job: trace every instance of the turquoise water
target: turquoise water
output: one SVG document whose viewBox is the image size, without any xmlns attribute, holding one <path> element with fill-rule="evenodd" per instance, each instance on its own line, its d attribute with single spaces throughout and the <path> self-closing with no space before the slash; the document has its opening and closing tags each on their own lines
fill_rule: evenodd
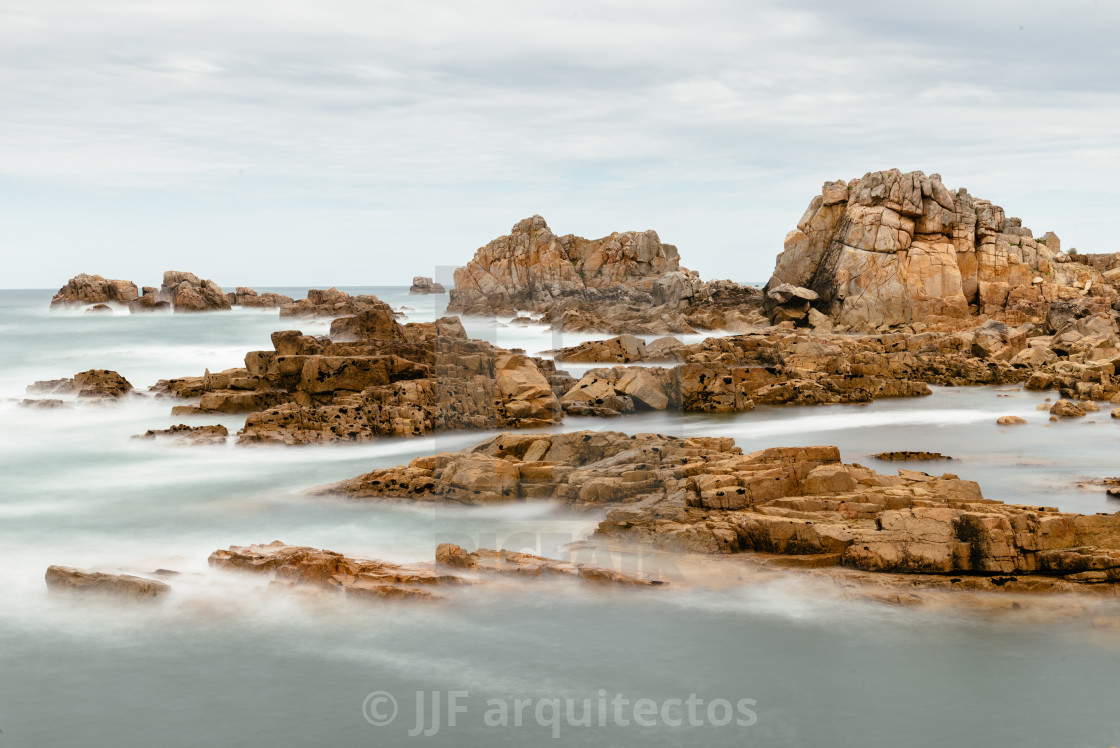
<svg viewBox="0 0 1120 748">
<path fill-rule="evenodd" d="M 177 446 L 129 440 L 130 435 L 172 424 L 169 401 L 139 396 L 119 405 L 42 411 L 15 407 L 27 383 L 91 368 L 114 368 L 143 390 L 158 379 L 239 365 L 245 350 L 267 348 L 271 331 L 294 327 L 325 334 L 325 321 L 278 320 L 275 310 L 245 310 L 207 315 L 89 315 L 47 311 L 50 291 L 2 291 L 0 305 L 0 746 L 168 746 L 445 745 L 1110 746 L 1120 742 L 1114 699 L 1120 680 L 1120 629 L 1093 625 L 1103 609 L 1055 622 L 1012 613 L 997 616 L 923 608 L 895 608 L 848 600 L 798 577 L 746 577 L 740 586 L 711 588 L 691 576 L 665 589 L 604 591 L 563 584 L 506 584 L 460 591 L 434 604 L 376 606 L 268 591 L 266 580 L 210 571 L 205 559 L 215 548 L 276 539 L 402 562 L 430 559 L 437 541 L 480 542 L 560 556 L 562 543 L 588 533 L 597 518 L 569 515 L 548 505 L 499 507 L 476 511 L 382 506 L 306 496 L 306 489 L 437 450 L 460 449 L 487 436 L 476 432 L 348 446 L 293 449 Z M 1053 425 L 1035 408 L 1044 395 L 990 388 L 937 389 L 933 397 L 824 408 L 762 408 L 736 417 L 648 413 L 611 421 L 570 418 L 562 427 L 734 436 L 744 450 L 786 444 L 839 444 L 844 457 L 888 471 L 901 465 L 877 465 L 867 456 L 886 449 L 934 449 L 959 458 L 939 468 L 980 482 L 986 496 L 1088 512 L 1117 510 L 1101 491 L 1076 488 L 1079 478 L 1120 474 L 1115 458 L 1119 425 L 1106 415 Z M 754 724 L 719 726 L 703 711 L 700 725 L 671 726 L 675 710 L 653 725 L 552 726 L 533 712 L 542 702 L 598 700 L 600 692 L 665 705 L 670 699 L 753 700 Z M 52 563 L 109 571 L 178 570 L 167 603 L 146 608 L 47 596 L 42 573 Z M 430 737 L 413 737 L 416 691 L 464 691 L 465 713 Z M 533 352 L 559 346 L 550 331 L 468 320 L 470 333 Z M 441 314 L 445 297 L 412 297 L 395 288 L 371 290 L 419 321 Z M 486 726 L 487 700 L 533 700 L 522 726 Z M 399 717 L 390 725 L 374 726 L 362 715 L 368 693 L 387 691 L 399 700 Z M 1029 418 L 1026 427 L 998 428 L 994 418 L 1010 413 Z M 561 346 L 590 336 L 563 336 Z"/>
</svg>

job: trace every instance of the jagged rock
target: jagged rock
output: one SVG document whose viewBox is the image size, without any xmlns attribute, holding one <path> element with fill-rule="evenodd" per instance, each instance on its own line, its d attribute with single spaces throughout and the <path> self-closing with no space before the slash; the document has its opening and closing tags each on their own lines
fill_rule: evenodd
<svg viewBox="0 0 1120 748">
<path fill-rule="evenodd" d="M 903 469 L 894 477 L 842 462 L 836 447 L 771 448 L 745 455 L 730 439 L 591 432 L 563 434 L 503 434 L 459 452 L 419 457 L 406 466 L 380 470 L 322 489 L 326 493 L 365 499 L 475 504 L 535 500 L 560 501 L 574 507 L 610 509 L 596 531 L 597 538 L 663 550 L 714 553 L 761 553 L 797 556 L 816 566 L 842 565 L 865 571 L 909 574 L 1016 575 L 1058 578 L 1072 585 L 1120 581 L 1120 514 L 1082 515 L 1061 512 L 1049 507 L 1011 505 L 983 498 L 978 485 L 950 474 L 938 476 Z M 468 569 L 481 562 L 456 546 L 443 546 L 437 556 L 447 568 Z"/>
<path fill-rule="evenodd" d="M 45 577 L 46 585 L 50 591 L 102 595 L 108 596 L 130 598 L 140 601 L 152 600 L 165 595 L 171 591 L 171 587 L 163 582 L 143 578 L 131 575 L 116 575 L 84 571 L 70 567 L 53 565 L 48 567 Z"/>
<path fill-rule="evenodd" d="M 434 281 L 431 277 L 419 276 L 414 276 L 409 293 L 415 295 L 440 294 L 447 293 L 443 285 Z"/>
<path fill-rule="evenodd" d="M 136 284 L 130 281 L 106 279 L 99 275 L 79 274 L 70 279 L 52 298 L 51 307 L 93 304 L 104 304 L 108 302 L 127 304 L 137 298 L 139 294 Z"/>
<path fill-rule="evenodd" d="M 233 293 L 225 294 L 231 305 L 253 308 L 275 308 L 294 303 L 292 297 L 271 292 L 259 294 L 252 288 L 238 286 Z"/>
<path fill-rule="evenodd" d="M 826 183 L 818 196 L 814 198 L 795 229 L 787 235 L 773 275 L 765 288 L 770 321 L 803 320 L 800 303 L 790 314 L 782 303 L 772 303 L 769 293 L 781 287 L 804 287 L 820 295 L 810 305 L 847 328 L 870 329 L 942 318 L 964 319 L 973 313 L 992 314 L 1015 309 L 1044 312 L 1050 304 L 1086 296 L 1094 286 L 1104 286 L 1100 271 L 1061 254 L 1058 237 L 1047 233 L 1047 242 L 1037 242 L 1017 218 L 1007 218 L 1002 208 L 969 195 L 963 188 L 952 193 L 943 186 L 939 175 L 889 170 L 866 174 L 856 181 Z"/>
<path fill-rule="evenodd" d="M 515 314 L 520 310 L 545 312 L 551 324 L 565 330 L 614 330 L 645 334 L 691 332 L 697 327 L 708 329 L 740 327 L 751 323 L 750 307 L 758 308 L 759 292 L 728 281 L 702 282 L 696 274 L 681 267 L 675 246 L 662 243 L 655 231 L 615 233 L 593 241 L 572 235 L 555 236 L 540 215 L 517 222 L 510 235 L 502 236 L 477 250 L 473 259 L 455 272 L 455 287 L 451 290 L 448 311 L 482 315 Z"/>
<path fill-rule="evenodd" d="M 191 426 L 184 424 L 179 424 L 163 430 L 149 430 L 140 435 L 135 435 L 133 439 L 146 439 L 153 440 L 159 438 L 171 439 L 181 444 L 192 445 L 225 443 L 229 435 L 228 430 L 225 426 L 219 425 Z"/>
<path fill-rule="evenodd" d="M 365 600 L 410 599 L 430 600 L 440 597 L 433 590 L 460 587 L 467 583 L 478 583 L 496 575 L 514 575 L 524 577 L 571 577 L 593 582 L 633 585 L 658 585 L 660 580 L 643 578 L 575 562 L 564 562 L 523 553 L 483 549 L 470 553 L 453 544 L 441 544 L 436 548 L 436 564 L 400 565 L 382 561 L 351 558 L 335 552 L 308 547 L 294 546 L 275 541 L 267 545 L 234 546 L 213 552 L 208 560 L 211 566 L 227 570 L 267 574 L 273 578 L 272 585 L 284 587 L 307 587 L 342 593 L 347 597 Z"/>
<path fill-rule="evenodd" d="M 313 317 L 334 318 L 359 314 L 365 311 L 380 309 L 386 305 L 375 295 L 362 295 L 354 296 L 333 287 L 327 290 L 315 289 L 309 290 L 306 298 L 281 306 L 280 317 Z"/>
<path fill-rule="evenodd" d="M 192 273 L 181 271 L 165 271 L 160 291 L 160 299 L 170 302 L 174 312 L 200 312 L 231 309 L 231 304 L 224 291 L 214 281 L 200 278 Z"/>
<path fill-rule="evenodd" d="M 35 382 L 27 387 L 27 393 L 58 394 L 74 394 L 81 398 L 118 398 L 132 391 L 133 387 L 127 380 L 115 371 L 94 369 L 75 374 L 73 378 L 67 378 Z"/>
</svg>

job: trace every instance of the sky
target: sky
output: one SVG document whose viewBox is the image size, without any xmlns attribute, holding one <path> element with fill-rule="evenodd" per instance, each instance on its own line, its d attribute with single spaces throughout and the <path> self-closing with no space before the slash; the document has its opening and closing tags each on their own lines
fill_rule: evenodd
<svg viewBox="0 0 1120 748">
<path fill-rule="evenodd" d="M 823 182 L 887 168 L 941 173 L 944 183 L 998 203 L 1040 235 L 1050 229 L 1082 252 L 1120 251 L 1113 220 L 1120 197 L 1120 4 L 1104 2 L 839 2 L 458 0 L 454 2 L 350 0 L 264 1 L 0 0 L 0 288 L 56 288 L 80 271 L 157 286 L 163 269 L 189 270 L 227 286 L 397 285 L 416 275 L 444 275 L 522 218 L 541 213 L 555 233 L 595 238 L 616 231 L 653 229 L 705 278 L 765 281 L 783 241 Z"/>
</svg>

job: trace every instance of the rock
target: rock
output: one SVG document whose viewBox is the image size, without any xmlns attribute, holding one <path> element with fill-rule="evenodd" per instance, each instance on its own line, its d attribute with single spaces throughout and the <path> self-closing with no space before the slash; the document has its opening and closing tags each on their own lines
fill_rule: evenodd
<svg viewBox="0 0 1120 748">
<path fill-rule="evenodd" d="M 238 286 L 233 293 L 226 294 L 227 299 L 231 305 L 252 308 L 276 308 L 293 303 L 292 297 L 270 292 L 259 294 L 252 288 Z"/>
<path fill-rule="evenodd" d="M 615 233 L 593 241 L 572 235 L 555 236 L 540 215 L 518 221 L 509 235 L 501 237 L 478 249 L 470 262 L 455 271 L 455 287 L 451 290 L 448 311 L 479 315 L 515 314 L 521 310 L 545 312 L 550 323 L 563 330 L 586 331 L 618 330 L 633 334 L 689 333 L 696 327 L 708 329 L 739 328 L 753 320 L 751 306 L 757 311 L 760 298 L 758 291 L 729 281 L 703 282 L 697 274 L 680 266 L 677 248 L 663 243 L 654 231 Z"/>
<path fill-rule="evenodd" d="M 112 314 L 113 312 L 112 308 L 105 304 L 98 304 L 87 309 L 85 314 Z"/>
<path fill-rule="evenodd" d="M 1049 410 L 1050 414 L 1054 416 L 1069 417 L 1078 417 L 1085 416 L 1086 412 L 1082 407 L 1075 403 L 1068 400 L 1062 399 L 1054 403 Z"/>
<path fill-rule="evenodd" d="M 130 281 L 106 279 L 99 275 L 79 274 L 70 279 L 52 298 L 51 307 L 92 304 L 101 305 L 111 302 L 127 304 L 137 298 L 139 294 L 136 284 Z"/>
<path fill-rule="evenodd" d="M 1077 515 L 1046 507 L 1013 505 L 983 498 L 978 485 L 949 473 L 939 476 L 903 469 L 895 477 L 841 462 L 837 447 L 770 448 L 746 455 L 728 439 L 587 431 L 563 434 L 501 434 L 463 451 L 419 457 L 406 466 L 379 470 L 321 490 L 325 493 L 369 500 L 475 503 L 545 500 L 607 513 L 596 529 L 594 539 L 667 551 L 776 554 L 795 557 L 812 567 L 839 565 L 868 572 L 915 575 L 959 575 L 974 580 L 960 588 L 1065 589 L 1085 583 L 1120 583 L 1120 514 Z M 539 559 L 520 560 L 491 551 L 472 554 L 450 544 L 437 549 L 437 560 L 449 569 L 474 569 L 487 561 L 498 568 L 512 561 L 515 573 L 550 573 L 555 569 Z M 947 578 L 914 576 L 912 584 L 943 586 Z M 502 464 L 508 479 L 496 483 L 494 468 Z M 991 582 L 992 575 L 1014 576 Z"/>
<path fill-rule="evenodd" d="M 1021 417 L 1008 415 L 997 418 L 997 424 L 1002 425 L 1022 425 L 1027 424 L 1027 421 Z"/>
<path fill-rule="evenodd" d="M 53 409 L 66 407 L 70 407 L 68 403 L 60 399 L 48 398 L 43 398 L 35 399 L 25 398 L 19 402 L 19 406 L 26 408 Z"/>
<path fill-rule="evenodd" d="M 174 312 L 200 312 L 231 309 L 231 304 L 222 288 L 211 280 L 201 279 L 192 273 L 181 271 L 165 271 L 159 295 L 162 300 L 170 301 Z"/>
<path fill-rule="evenodd" d="M 71 378 L 36 382 L 26 388 L 28 393 L 58 394 L 74 394 L 81 398 L 95 399 L 100 398 L 118 398 L 132 391 L 133 387 L 127 380 L 115 371 L 105 370 L 90 370 L 76 374 Z"/>
<path fill-rule="evenodd" d="M 877 459 L 887 461 L 923 461 L 952 460 L 951 457 L 945 456 L 938 452 L 910 451 L 893 451 L 871 455 Z"/>
<path fill-rule="evenodd" d="M 52 565 L 48 567 L 45 577 L 46 585 L 50 591 L 89 594 L 128 598 L 143 601 L 155 599 L 165 595 L 171 591 L 171 587 L 165 583 L 130 575 L 115 575 L 96 572 L 88 572 L 69 567 Z"/>
<path fill-rule="evenodd" d="M 442 284 L 434 282 L 431 277 L 415 276 L 408 293 L 415 295 L 440 294 L 446 293 L 446 290 Z"/>
<path fill-rule="evenodd" d="M 333 287 L 327 290 L 315 289 L 309 290 L 306 298 L 281 306 L 280 317 L 309 317 L 332 318 L 357 315 L 365 311 L 376 311 L 388 306 L 375 295 L 362 295 L 354 296 Z"/>
<path fill-rule="evenodd" d="M 141 435 L 135 435 L 133 439 L 155 439 L 159 438 L 170 439 L 182 444 L 191 445 L 225 443 L 228 437 L 228 430 L 221 425 L 189 426 L 185 424 L 178 424 L 167 429 L 157 430 L 149 430 Z"/>
<path fill-rule="evenodd" d="M 766 286 L 766 310 L 772 324 L 805 319 L 807 308 L 799 301 L 793 309 L 769 295 L 779 288 L 805 288 L 819 295 L 810 306 L 847 328 L 870 330 L 922 321 L 967 318 L 975 313 L 991 315 L 1014 311 L 1045 314 L 1048 306 L 1083 296 L 1104 283 L 1099 270 L 1079 262 L 1063 261 L 1058 238 L 1051 232 L 1037 242 L 1029 229 L 990 202 L 973 197 L 964 188 L 950 193 L 936 174 L 928 176 L 919 171 L 904 173 L 894 169 L 868 173 L 842 187 L 840 182 L 828 182 L 811 202 L 795 229 L 787 235 L 772 276 Z"/>
<path fill-rule="evenodd" d="M 645 341 L 632 335 L 623 335 L 605 340 L 584 342 L 574 347 L 555 352 L 559 361 L 566 362 L 582 362 L 627 363 L 645 360 L 647 351 Z"/>
<path fill-rule="evenodd" d="M 1120 418 L 1120 408 L 1116 408 L 1118 409 L 1112 409 L 1110 412 L 1111 417 L 1114 418 Z"/>
<path fill-rule="evenodd" d="M 208 560 L 211 566 L 227 570 L 266 574 L 272 577 L 272 585 L 293 588 L 301 587 L 341 593 L 348 598 L 378 601 L 389 599 L 430 600 L 440 597 L 432 590 L 461 587 L 472 577 L 477 581 L 484 581 L 496 575 L 515 575 L 523 577 L 572 577 L 587 581 L 632 585 L 658 585 L 660 580 L 643 578 L 575 562 L 565 562 L 517 552 L 482 549 L 471 553 L 453 544 L 440 544 L 436 550 L 436 564 L 399 565 L 382 561 L 351 558 L 335 552 L 275 542 L 267 545 L 235 546 L 212 553 Z"/>
</svg>

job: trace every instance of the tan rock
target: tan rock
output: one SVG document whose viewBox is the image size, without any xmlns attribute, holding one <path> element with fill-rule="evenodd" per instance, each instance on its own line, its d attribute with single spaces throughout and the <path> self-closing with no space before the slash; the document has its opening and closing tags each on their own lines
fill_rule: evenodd
<svg viewBox="0 0 1120 748">
<path fill-rule="evenodd" d="M 52 565 L 48 567 L 45 577 L 47 588 L 53 592 L 82 593 L 134 599 L 138 601 L 145 601 L 162 597 L 171 591 L 171 587 L 165 583 L 130 575 L 117 575 L 84 571 L 70 567 Z"/>
</svg>

